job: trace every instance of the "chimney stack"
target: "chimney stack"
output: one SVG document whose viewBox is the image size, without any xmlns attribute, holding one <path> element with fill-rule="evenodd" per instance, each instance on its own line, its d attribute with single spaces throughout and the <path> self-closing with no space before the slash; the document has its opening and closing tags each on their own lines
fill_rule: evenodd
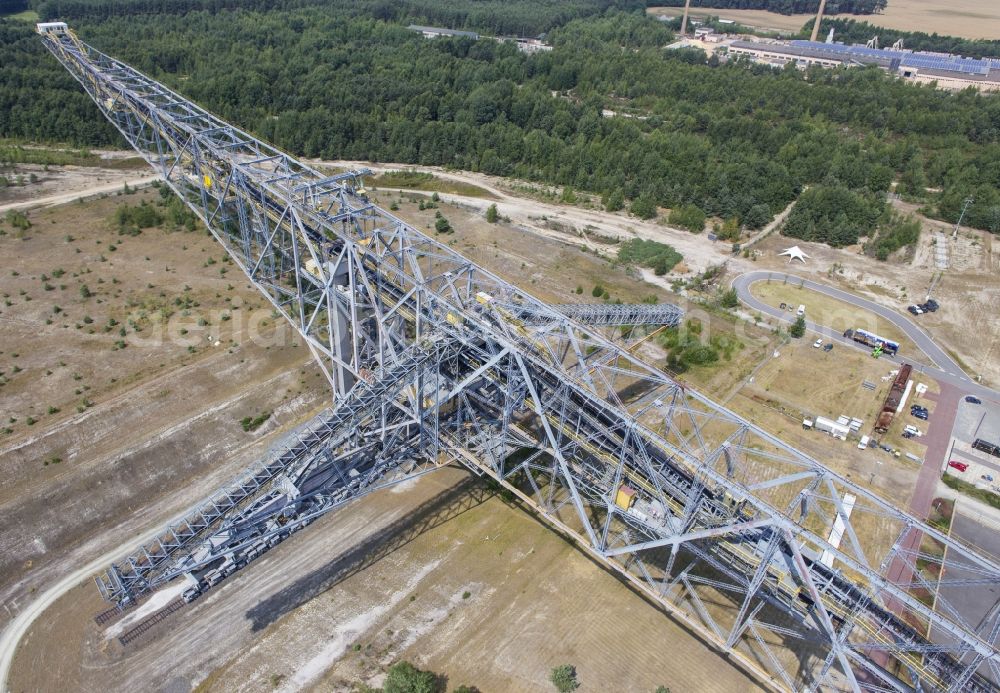
<svg viewBox="0 0 1000 693">
<path fill-rule="evenodd" d="M 815 42 L 817 39 L 823 13 L 825 8 L 826 0 L 820 0 L 820 3 L 815 22 L 814 23 L 810 40 Z"/>
</svg>

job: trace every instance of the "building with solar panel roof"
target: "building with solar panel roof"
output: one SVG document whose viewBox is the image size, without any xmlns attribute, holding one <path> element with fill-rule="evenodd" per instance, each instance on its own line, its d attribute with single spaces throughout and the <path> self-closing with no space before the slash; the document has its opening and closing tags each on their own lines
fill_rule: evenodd
<svg viewBox="0 0 1000 693">
<path fill-rule="evenodd" d="M 898 75 L 902 78 L 922 83 L 934 83 L 944 89 L 961 89 L 972 87 L 985 91 L 1000 91 L 1000 59 L 977 59 L 941 53 L 918 52 L 901 49 L 879 49 L 858 44 L 848 45 L 842 43 L 795 40 L 786 42 L 774 41 L 749 41 L 737 40 L 729 44 L 729 54 L 744 55 L 758 62 L 781 66 L 792 62 L 802 68 L 814 65 L 826 67 L 874 65 Z"/>
</svg>

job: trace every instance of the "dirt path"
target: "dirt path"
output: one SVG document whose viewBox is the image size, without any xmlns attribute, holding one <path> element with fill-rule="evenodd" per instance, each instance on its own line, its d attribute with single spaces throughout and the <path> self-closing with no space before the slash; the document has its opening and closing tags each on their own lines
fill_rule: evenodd
<svg viewBox="0 0 1000 693">
<path fill-rule="evenodd" d="M 727 243 L 713 243 L 705 236 L 670 227 L 655 221 L 646 221 L 620 213 L 590 210 L 570 205 L 552 203 L 517 196 L 504 189 L 502 179 L 479 173 L 467 172 L 457 173 L 433 166 L 415 166 L 404 164 L 375 164 L 357 161 L 323 161 L 327 165 L 350 168 L 367 167 L 377 172 L 408 170 L 431 173 L 440 179 L 477 185 L 499 199 L 493 200 L 451 193 L 437 193 L 443 201 L 483 211 L 491 204 L 495 204 L 501 216 L 509 217 L 513 223 L 539 234 L 593 251 L 605 253 L 613 252 L 613 245 L 600 241 L 600 237 L 620 239 L 642 238 L 669 244 L 683 254 L 685 265 L 693 271 L 700 272 L 712 265 L 717 265 L 731 257 L 731 245 Z M 400 190 L 396 187 L 385 187 L 378 190 L 383 193 Z M 406 193 L 428 195 L 428 191 L 402 190 Z"/>
<path fill-rule="evenodd" d="M 139 176 L 134 172 L 109 171 L 101 169 L 99 173 L 115 176 L 117 180 L 89 185 L 65 192 L 50 194 L 32 199 L 14 201 L 0 204 L 0 213 L 5 213 L 9 210 L 23 210 L 40 207 L 49 207 L 67 203 L 83 198 L 120 191 L 125 184 L 132 188 L 144 187 L 159 179 L 159 175 L 151 175 Z"/>
<path fill-rule="evenodd" d="M 779 228 L 791 212 L 799 198 L 796 198 L 785 207 L 771 222 L 766 225 L 759 231 L 745 241 L 741 243 L 741 248 L 749 248 Z"/>
<path fill-rule="evenodd" d="M 95 574 L 125 553 L 131 550 L 137 545 L 152 540 L 163 528 L 156 524 L 154 529 L 137 538 L 130 537 L 124 543 L 109 550 L 68 574 L 46 590 L 17 615 L 0 636 L 0 690 L 8 691 L 8 679 L 11 665 L 20 642 L 37 618 L 61 597 L 82 582 L 87 581 Z"/>
</svg>

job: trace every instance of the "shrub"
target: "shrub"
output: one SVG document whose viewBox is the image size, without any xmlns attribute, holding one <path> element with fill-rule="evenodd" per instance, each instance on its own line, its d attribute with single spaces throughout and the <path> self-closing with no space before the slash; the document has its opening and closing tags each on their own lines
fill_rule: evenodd
<svg viewBox="0 0 1000 693">
<path fill-rule="evenodd" d="M 272 412 L 264 412 L 255 417 L 244 417 L 240 422 L 241 427 L 246 432 L 251 432 L 256 430 L 270 418 Z"/>
<path fill-rule="evenodd" d="M 806 324 L 803 316 L 798 316 L 789 330 L 790 335 L 795 338 L 800 338 L 804 336 L 806 329 Z"/>
<path fill-rule="evenodd" d="M 668 222 L 686 229 L 695 233 L 700 233 L 704 228 L 706 217 L 705 213 L 698 207 L 692 204 L 685 204 L 672 209 L 668 217 Z"/>
<path fill-rule="evenodd" d="M 630 212 L 641 219 L 651 219 L 656 217 L 657 213 L 657 206 L 653 198 L 647 195 L 641 195 L 633 201 L 630 207 Z"/>
<path fill-rule="evenodd" d="M 447 219 L 442 216 L 435 221 L 435 230 L 439 233 L 451 233 L 453 230 L 449 223 Z"/>
<path fill-rule="evenodd" d="M 485 217 L 487 222 L 492 224 L 497 222 L 499 217 L 498 210 L 495 203 L 489 206 L 486 211 Z"/>
<path fill-rule="evenodd" d="M 578 688 L 580 684 L 577 680 L 577 674 L 574 666 L 565 663 L 552 669 L 549 679 L 555 687 L 561 693 L 568 693 Z"/>
<path fill-rule="evenodd" d="M 902 216 L 892 212 L 883 220 L 873 238 L 864 247 L 865 253 L 872 256 L 881 261 L 885 261 L 890 254 L 903 247 L 915 245 L 919 239 L 921 230 L 921 223 L 911 216 Z"/>
<path fill-rule="evenodd" d="M 627 263 L 633 263 L 653 269 L 656 274 L 661 276 L 667 273 L 684 258 L 671 246 L 654 241 L 639 239 L 631 239 L 620 245 L 618 252 L 618 260 Z"/>
<path fill-rule="evenodd" d="M 383 685 L 383 693 L 436 693 L 440 688 L 436 677 L 432 672 L 423 671 L 406 661 L 402 661 L 390 667 Z"/>
<path fill-rule="evenodd" d="M 731 309 L 735 308 L 739 305 L 739 301 L 736 289 L 732 288 L 723 293 L 720 299 L 720 304 L 722 307 Z"/>
<path fill-rule="evenodd" d="M 131 206 L 127 204 L 119 205 L 114 214 L 114 219 L 120 234 L 137 235 L 141 229 L 150 228 L 162 224 L 164 220 L 163 216 L 154 205 L 143 202 L 137 206 Z"/>
<path fill-rule="evenodd" d="M 607 194 L 602 200 L 602 203 L 607 211 L 611 212 L 618 211 L 624 208 L 624 197 L 622 192 L 619 188 Z"/>
<path fill-rule="evenodd" d="M 25 230 L 29 229 L 32 225 L 25 213 L 13 210 L 9 210 L 6 216 L 7 222 L 11 224 L 14 228 Z"/>
<path fill-rule="evenodd" d="M 761 228 L 766 225 L 772 216 L 770 210 L 766 204 L 754 204 L 747 212 L 743 220 L 744 225 L 750 229 L 756 230 Z"/>
</svg>

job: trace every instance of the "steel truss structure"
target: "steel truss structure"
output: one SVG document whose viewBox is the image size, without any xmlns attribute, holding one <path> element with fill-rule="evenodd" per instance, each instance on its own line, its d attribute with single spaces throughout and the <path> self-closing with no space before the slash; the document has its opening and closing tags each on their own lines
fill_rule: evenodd
<svg viewBox="0 0 1000 693">
<path fill-rule="evenodd" d="M 554 307 L 564 314 L 580 323 L 597 326 L 653 325 L 671 327 L 679 325 L 683 316 L 683 311 L 679 307 L 667 304 L 561 304 Z"/>
<path fill-rule="evenodd" d="M 182 574 L 190 581 L 192 598 L 317 516 L 373 489 L 454 462 L 495 480 L 670 614 L 768 686 L 780 690 L 995 690 L 1000 674 L 997 561 L 896 507 L 606 340 L 593 329 L 511 285 L 369 202 L 354 172 L 329 178 L 199 108 L 157 82 L 82 43 L 62 24 L 38 28 L 51 52 L 77 78 L 110 121 L 203 221 L 254 284 L 308 341 L 335 393 L 333 408 L 314 421 L 288 449 L 258 465 L 107 571 L 98 581 L 106 598 L 122 605 Z"/>
</svg>

